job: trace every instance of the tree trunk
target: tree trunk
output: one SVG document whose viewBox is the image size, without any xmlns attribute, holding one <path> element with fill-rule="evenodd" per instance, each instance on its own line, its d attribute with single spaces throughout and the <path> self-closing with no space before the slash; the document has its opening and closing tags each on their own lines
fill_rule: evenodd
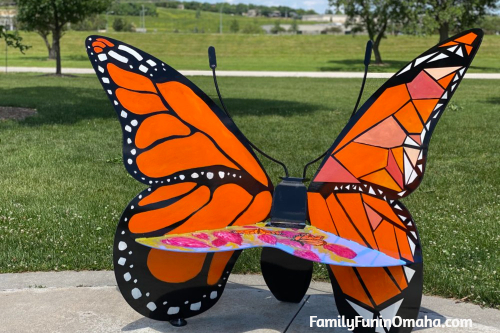
<svg viewBox="0 0 500 333">
<path fill-rule="evenodd" d="M 52 49 L 53 49 L 56 56 L 56 75 L 60 75 L 62 74 L 61 67 L 61 59 L 60 44 L 60 40 L 61 36 L 60 32 L 61 31 L 56 28 L 52 33 L 53 37 Z"/>
<path fill-rule="evenodd" d="M 375 57 L 375 64 L 381 64 L 383 63 L 379 49 L 380 42 L 374 42 L 373 46 L 373 50 Z"/>
<path fill-rule="evenodd" d="M 449 24 L 448 22 L 444 22 L 440 24 L 439 28 L 440 42 L 442 42 L 447 39 L 449 38 Z"/>
<path fill-rule="evenodd" d="M 50 43 L 48 37 L 49 33 L 39 31 L 38 33 L 42 38 L 43 39 L 48 51 L 48 59 L 52 60 L 56 59 L 56 55 L 54 51 L 53 44 Z"/>
</svg>

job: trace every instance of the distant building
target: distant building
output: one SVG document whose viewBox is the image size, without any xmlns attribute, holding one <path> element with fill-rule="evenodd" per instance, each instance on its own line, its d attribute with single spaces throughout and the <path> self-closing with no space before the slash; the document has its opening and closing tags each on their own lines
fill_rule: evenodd
<svg viewBox="0 0 500 333">
<path fill-rule="evenodd" d="M 184 10 L 185 8 L 184 4 L 179 4 L 177 7 L 177 9 Z"/>
<path fill-rule="evenodd" d="M 303 15 L 302 17 L 302 21 L 326 22 L 336 23 L 345 24 L 345 23 L 347 19 L 347 15 L 346 15 L 324 14 L 322 15 Z"/>
<path fill-rule="evenodd" d="M 251 17 L 257 17 L 258 15 L 258 11 L 255 9 L 251 9 L 249 10 L 245 13 L 241 14 L 244 16 Z"/>
<path fill-rule="evenodd" d="M 13 8 L 11 9 L 0 9 L 0 26 L 4 26 L 6 30 L 14 30 L 15 15 L 16 17 L 17 13 L 17 10 Z"/>
<path fill-rule="evenodd" d="M 273 12 L 269 14 L 269 17 L 281 17 L 281 12 L 277 10 L 273 11 Z"/>
<path fill-rule="evenodd" d="M 342 25 L 337 23 L 323 23 L 321 24 L 302 24 L 298 25 L 297 34 L 311 35 L 330 34 L 348 34 L 351 32 Z M 286 30 L 286 31 L 281 34 L 291 34 L 290 29 L 292 25 L 290 24 L 281 24 L 280 26 Z M 262 28 L 265 32 L 270 34 L 272 29 L 276 25 L 263 25 Z"/>
</svg>

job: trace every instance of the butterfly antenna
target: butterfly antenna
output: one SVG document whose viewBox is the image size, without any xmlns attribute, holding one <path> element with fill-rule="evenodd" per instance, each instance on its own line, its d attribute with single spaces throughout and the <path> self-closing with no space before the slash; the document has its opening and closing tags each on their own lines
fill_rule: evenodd
<svg viewBox="0 0 500 333">
<path fill-rule="evenodd" d="M 373 48 L 373 41 L 369 40 L 366 45 L 365 56 L 364 62 L 365 68 L 363 79 L 361 87 L 356 104 L 350 118 L 352 118 L 358 109 L 359 104 L 363 93 L 366 81 L 368 70 L 369 65 L 370 63 L 372 50 Z M 303 177 L 305 180 L 308 167 L 313 164 L 325 157 L 328 152 L 328 150 L 323 153 L 323 154 L 312 161 L 308 162 L 305 166 L 303 170 Z"/>
<path fill-rule="evenodd" d="M 226 115 L 232 120 L 232 118 L 227 110 L 222 98 L 218 85 L 216 74 L 217 62 L 215 48 L 211 45 L 208 50 L 209 62 L 210 67 L 212 70 L 215 88 L 218 95 L 219 100 Z M 261 150 L 252 143 L 249 139 L 245 137 L 250 146 L 265 157 L 274 162 L 282 166 L 284 170 L 286 177 L 289 177 L 289 171 L 284 163 L 268 155 Z"/>
<path fill-rule="evenodd" d="M 373 41 L 369 40 L 366 45 L 365 56 L 364 62 L 365 68 L 363 79 L 361 87 L 356 104 L 351 115 L 351 119 L 352 118 L 358 109 L 359 104 L 363 93 L 366 81 L 369 65 L 370 63 L 373 46 Z"/>
</svg>

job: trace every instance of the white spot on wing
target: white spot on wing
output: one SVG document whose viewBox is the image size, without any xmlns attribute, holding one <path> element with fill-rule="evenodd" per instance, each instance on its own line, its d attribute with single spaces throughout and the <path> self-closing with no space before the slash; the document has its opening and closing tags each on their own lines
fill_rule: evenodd
<svg viewBox="0 0 500 333">
<path fill-rule="evenodd" d="M 118 245 L 118 249 L 121 251 L 123 251 L 127 248 L 127 244 L 125 242 L 121 241 L 120 241 Z"/>
<path fill-rule="evenodd" d="M 190 310 L 195 311 L 196 311 L 200 310 L 201 306 L 201 302 L 196 302 L 198 303 L 194 303 L 190 305 Z"/>
<path fill-rule="evenodd" d="M 146 66 L 142 65 L 140 65 L 139 70 L 145 73 L 149 70 L 148 69 Z"/>
<path fill-rule="evenodd" d="M 137 60 L 141 61 L 143 58 L 139 53 L 127 46 L 123 45 L 119 45 L 118 48 L 120 50 L 122 50 L 130 54 L 136 58 Z"/>
<path fill-rule="evenodd" d="M 107 84 L 111 83 L 110 82 L 109 78 L 105 77 L 102 77 L 102 81 Z"/>
<path fill-rule="evenodd" d="M 129 59 L 119 54 L 112 50 L 108 52 L 109 56 L 110 56 L 115 59 L 123 63 L 128 63 Z"/>
<path fill-rule="evenodd" d="M 147 60 L 146 62 L 151 66 L 153 67 L 157 65 L 156 64 L 153 60 Z"/>
<path fill-rule="evenodd" d="M 157 310 L 155 309 L 157 308 L 155 303 L 154 302 L 150 302 L 147 304 L 147 308 L 151 311 Z"/>
<path fill-rule="evenodd" d="M 142 295 L 141 291 L 137 288 L 134 288 L 131 292 L 133 298 L 136 299 L 140 298 Z"/>
<path fill-rule="evenodd" d="M 107 59 L 107 58 L 106 54 L 101 53 L 101 54 L 98 55 L 98 59 L 101 61 L 106 61 Z"/>
<path fill-rule="evenodd" d="M 167 314 L 171 315 L 173 314 L 177 314 L 179 311 L 179 307 L 170 307 L 167 312 Z"/>
</svg>

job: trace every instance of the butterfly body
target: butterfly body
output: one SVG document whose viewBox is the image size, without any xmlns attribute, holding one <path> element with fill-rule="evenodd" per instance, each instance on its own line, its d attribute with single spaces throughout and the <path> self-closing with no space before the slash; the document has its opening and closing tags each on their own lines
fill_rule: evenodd
<svg viewBox="0 0 500 333">
<path fill-rule="evenodd" d="M 361 316 L 367 319 L 402 317 L 406 319 L 416 318 L 421 301 L 423 282 L 423 260 L 419 234 L 410 212 L 399 200 L 411 194 L 419 185 L 424 175 L 430 138 L 446 106 L 465 74 L 481 43 L 482 30 L 474 29 L 459 34 L 425 52 L 407 65 L 375 92 L 352 117 L 328 151 L 309 185 L 305 186 L 302 179 L 286 177 L 275 188 L 248 140 L 229 116 L 189 80 L 157 58 L 123 42 L 100 36 L 88 36 L 86 47 L 92 65 L 118 116 L 123 134 L 123 155 L 125 168 L 135 179 L 148 186 L 127 205 L 120 219 L 115 236 L 113 260 L 118 287 L 129 305 L 145 316 L 178 324 L 211 308 L 220 298 L 232 269 L 243 248 L 262 246 L 261 269 L 267 285 L 278 300 L 298 303 L 303 297 L 311 281 L 313 262 L 326 262 L 339 313 L 350 318 Z M 356 328 L 355 332 L 408 332 L 411 328 L 388 327 Z M 256 224 L 270 219 L 267 225 Z"/>
</svg>

